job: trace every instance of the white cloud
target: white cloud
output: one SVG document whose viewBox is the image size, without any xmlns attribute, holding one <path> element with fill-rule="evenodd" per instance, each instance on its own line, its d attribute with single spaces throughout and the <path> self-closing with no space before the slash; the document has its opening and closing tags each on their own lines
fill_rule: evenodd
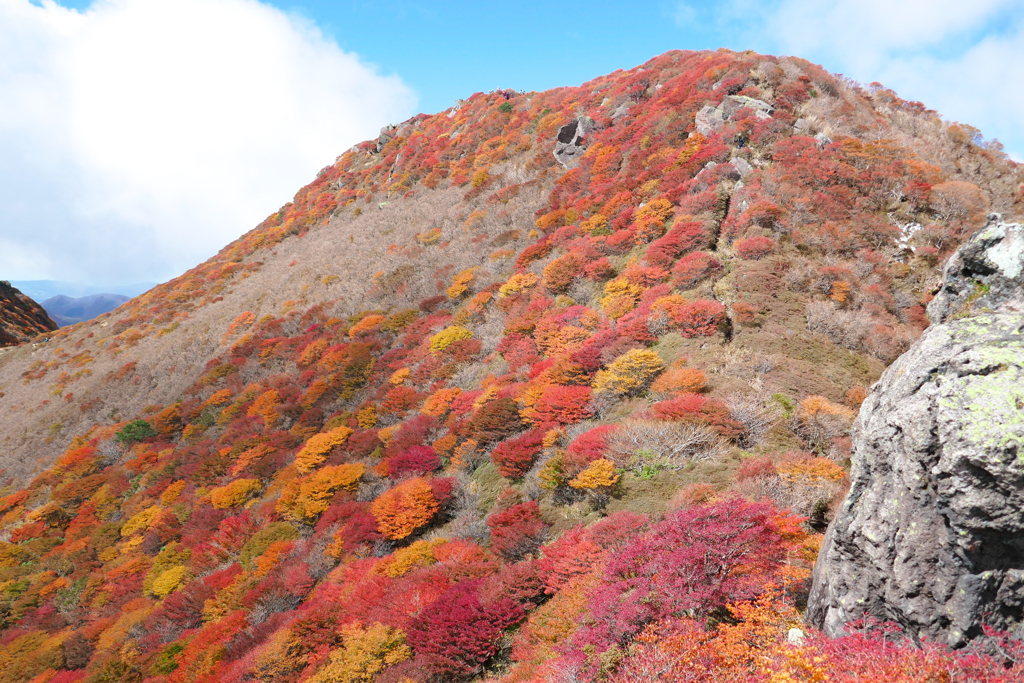
<svg viewBox="0 0 1024 683">
<path fill-rule="evenodd" d="M 785 0 L 761 14 L 762 27 L 746 34 L 763 50 L 798 55 L 865 83 L 879 81 L 907 100 L 919 100 L 946 118 L 975 126 L 988 138 L 1000 138 L 1014 156 L 1024 155 L 1024 89 L 1018 87 L 1024 77 L 1024 8 L 1018 0 L 844 0 Z"/>
<path fill-rule="evenodd" d="M 285 202 L 322 167 L 356 141 L 374 137 L 380 125 L 408 117 L 415 102 L 410 90 L 396 77 L 385 77 L 323 36 L 309 23 L 253 0 L 101 0 L 81 14 L 45 0 L 40 7 L 23 0 L 0 0 L 0 155 L 0 279 L 88 279 L 95 281 L 162 280 L 189 268 L 247 230 Z"/>
</svg>

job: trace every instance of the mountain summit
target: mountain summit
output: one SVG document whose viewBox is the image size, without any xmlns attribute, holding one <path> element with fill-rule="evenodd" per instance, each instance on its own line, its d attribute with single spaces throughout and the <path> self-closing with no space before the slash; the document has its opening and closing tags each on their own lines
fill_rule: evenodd
<svg viewBox="0 0 1024 683">
<path fill-rule="evenodd" d="M 634 69 L 542 93 L 480 92 L 442 113 L 414 117 L 343 153 L 287 204 L 207 262 L 91 321 L 62 328 L 40 347 L 17 346 L 0 355 L 0 441 L 6 488 L 0 502 L 0 679 L 9 680 L 265 681 L 638 680 L 793 679 L 819 669 L 844 682 L 914 670 L 1008 681 L 1015 675 L 993 651 L 919 648 L 869 624 L 840 644 L 799 626 L 817 548 L 849 484 L 850 427 L 870 385 L 922 334 L 942 264 L 993 212 L 1021 215 L 1024 172 L 992 142 L 877 84 L 863 87 L 800 59 L 719 51 L 666 53 Z"/>
</svg>

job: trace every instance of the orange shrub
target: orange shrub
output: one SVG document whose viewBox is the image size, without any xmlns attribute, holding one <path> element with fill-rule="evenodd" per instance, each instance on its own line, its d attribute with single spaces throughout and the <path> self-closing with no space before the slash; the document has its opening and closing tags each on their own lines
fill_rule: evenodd
<svg viewBox="0 0 1024 683">
<path fill-rule="evenodd" d="M 371 505 L 371 512 L 377 522 L 378 529 L 383 535 L 392 540 L 404 539 L 431 521 L 439 508 L 439 504 L 434 497 L 429 483 L 422 478 L 413 478 L 381 494 Z"/>
<path fill-rule="evenodd" d="M 238 479 L 223 486 L 212 489 L 209 494 L 211 503 L 216 509 L 226 509 L 244 504 L 258 493 L 263 488 L 259 481 L 254 479 Z"/>
<path fill-rule="evenodd" d="M 324 433 L 318 434 L 309 439 L 296 456 L 295 463 L 297 469 L 301 472 L 306 473 L 317 467 L 325 460 L 328 453 L 335 447 L 344 443 L 353 432 L 349 427 L 341 426 Z"/>
<path fill-rule="evenodd" d="M 308 476 L 290 481 L 282 493 L 277 505 L 278 512 L 290 518 L 302 521 L 310 521 L 316 518 L 329 506 L 330 500 L 338 490 L 355 490 L 366 469 L 362 463 L 351 463 L 334 466 L 327 466 Z"/>
<path fill-rule="evenodd" d="M 364 317 L 349 330 L 349 336 L 353 338 L 361 334 L 366 334 L 385 321 L 385 316 L 377 314 L 372 314 Z"/>
<path fill-rule="evenodd" d="M 246 413 L 249 417 L 258 416 L 262 418 L 266 427 L 269 428 L 275 424 L 279 416 L 277 408 L 280 404 L 280 397 L 276 389 L 271 389 L 258 396 Z"/>
<path fill-rule="evenodd" d="M 656 393 L 662 394 L 699 393 L 707 387 L 707 377 L 703 372 L 694 368 L 683 367 L 681 368 L 672 368 L 659 376 L 651 386 L 651 390 Z"/>
</svg>

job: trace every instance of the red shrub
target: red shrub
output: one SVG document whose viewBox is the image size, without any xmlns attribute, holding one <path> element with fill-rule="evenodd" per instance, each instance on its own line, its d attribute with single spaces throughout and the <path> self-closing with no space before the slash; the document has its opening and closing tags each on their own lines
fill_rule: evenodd
<svg viewBox="0 0 1024 683">
<path fill-rule="evenodd" d="M 519 437 L 500 443 L 492 453 L 492 460 L 498 468 L 501 476 L 511 479 L 522 477 L 531 468 L 536 457 L 541 452 L 544 433 L 544 429 L 535 429 Z"/>
<path fill-rule="evenodd" d="M 680 420 L 694 417 L 700 414 L 708 399 L 700 394 L 689 392 L 685 392 L 675 397 L 652 405 L 652 411 L 657 418 L 664 420 Z"/>
<path fill-rule="evenodd" d="M 360 459 L 365 458 L 371 455 L 375 449 L 382 445 L 375 430 L 364 430 L 360 429 L 355 431 L 347 440 L 344 446 L 345 451 L 354 459 Z"/>
<path fill-rule="evenodd" d="M 675 278 L 675 283 L 678 288 L 684 290 L 692 288 L 701 281 L 722 272 L 722 267 L 719 261 L 706 252 L 699 251 L 688 254 L 677 262 L 671 271 Z"/>
<path fill-rule="evenodd" d="M 701 299 L 687 304 L 681 308 L 674 321 L 678 326 L 680 334 L 684 337 L 710 336 L 716 333 L 719 324 L 724 318 L 724 306 L 716 301 Z"/>
<path fill-rule="evenodd" d="M 542 542 L 547 532 L 548 526 L 541 517 L 539 507 L 535 501 L 528 501 L 495 513 L 488 518 L 487 523 L 491 533 L 492 549 L 506 559 L 515 561 L 536 550 Z"/>
<path fill-rule="evenodd" d="M 773 462 L 770 458 L 753 458 L 745 461 L 736 474 L 736 481 L 741 482 L 749 479 L 776 476 L 776 469 Z"/>
<path fill-rule="evenodd" d="M 607 555 L 606 550 L 593 541 L 588 527 L 578 526 L 565 533 L 554 542 L 542 548 L 542 557 L 537 561 L 545 588 L 545 592 L 551 595 L 555 594 L 572 579 L 602 568 Z"/>
<path fill-rule="evenodd" d="M 565 463 L 570 471 L 582 470 L 593 461 L 604 457 L 608 444 L 607 438 L 618 429 L 616 425 L 604 425 L 579 435 L 569 446 L 566 452 Z"/>
<path fill-rule="evenodd" d="M 591 388 L 587 386 L 549 386 L 543 393 L 534 408 L 535 412 L 535 420 L 540 423 L 548 423 L 571 424 L 588 418 L 593 414 L 593 410 L 590 406 Z"/>
<path fill-rule="evenodd" d="M 452 587 L 424 609 L 408 626 L 408 641 L 417 655 L 417 662 L 432 673 L 447 680 L 469 677 L 479 672 L 482 665 L 496 653 L 498 639 L 503 631 L 523 619 L 525 615 L 523 608 L 515 601 L 506 599 L 485 606 L 479 599 L 477 582 L 464 582 Z"/>
<path fill-rule="evenodd" d="M 591 620 L 577 632 L 572 643 L 579 653 L 589 646 L 599 654 L 612 645 L 623 642 L 653 622 L 687 613 L 704 615 L 729 603 L 752 598 L 762 590 L 786 558 L 787 543 L 779 522 L 781 514 L 769 504 L 734 499 L 670 513 L 646 534 L 634 540 L 610 558 L 602 583 L 590 600 Z"/>
<path fill-rule="evenodd" d="M 734 246 L 739 256 L 745 259 L 759 259 L 775 251 L 777 243 L 770 238 L 762 236 L 753 236 L 736 242 Z"/>
<path fill-rule="evenodd" d="M 522 429 L 522 422 L 516 402 L 511 398 L 506 397 L 496 399 L 485 404 L 477 411 L 472 420 L 472 426 L 477 440 L 481 443 L 492 443 L 500 440 Z"/>
<path fill-rule="evenodd" d="M 442 463 L 432 447 L 424 445 L 418 445 L 388 459 L 388 466 L 389 476 L 396 478 L 406 474 L 427 474 L 437 469 Z"/>
<path fill-rule="evenodd" d="M 667 268 L 678 258 L 685 253 L 694 249 L 705 247 L 708 242 L 707 230 L 702 223 L 695 221 L 687 221 L 676 224 L 663 236 L 652 242 L 645 253 L 646 260 L 652 265 L 663 268 Z"/>
<path fill-rule="evenodd" d="M 615 271 L 607 257 L 602 257 L 589 263 L 584 269 L 584 273 L 588 279 L 598 282 L 609 279 L 615 276 Z"/>
</svg>

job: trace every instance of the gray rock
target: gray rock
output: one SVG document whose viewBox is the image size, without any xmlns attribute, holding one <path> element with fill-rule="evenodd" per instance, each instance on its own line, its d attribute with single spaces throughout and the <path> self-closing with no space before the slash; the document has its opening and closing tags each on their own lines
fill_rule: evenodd
<svg viewBox="0 0 1024 683">
<path fill-rule="evenodd" d="M 818 132 L 814 137 L 818 142 L 819 149 L 823 148 L 832 142 L 831 138 L 826 135 L 822 132 Z"/>
<path fill-rule="evenodd" d="M 723 111 L 710 105 L 706 105 L 695 115 L 695 128 L 697 132 L 705 136 L 710 135 L 724 126 L 726 120 Z"/>
<path fill-rule="evenodd" d="M 700 178 L 707 172 L 711 171 L 718 166 L 718 162 L 712 161 L 708 161 L 702 168 L 694 177 L 696 179 Z"/>
<path fill-rule="evenodd" d="M 396 136 L 395 131 L 397 127 L 395 124 L 389 124 L 380 129 L 380 133 L 376 143 L 375 151 L 378 153 Z"/>
<path fill-rule="evenodd" d="M 805 118 L 800 118 L 795 121 L 794 126 L 794 131 L 804 134 L 806 134 L 810 132 L 812 128 L 810 121 Z"/>
<path fill-rule="evenodd" d="M 628 114 L 632 103 L 628 101 L 621 104 L 614 110 L 610 116 L 610 118 L 614 120 L 622 117 Z"/>
<path fill-rule="evenodd" d="M 582 116 L 566 124 L 559 129 L 554 154 L 557 161 L 567 168 L 576 166 L 586 149 L 583 139 L 595 130 L 595 123 L 590 117 Z"/>
<path fill-rule="evenodd" d="M 928 310 L 934 325 L 882 375 L 863 404 L 853 430 L 852 486 L 826 536 L 815 570 L 806 619 L 834 637 L 852 620 L 867 617 L 896 621 L 912 634 L 959 646 L 982 633 L 982 625 L 1019 632 L 1024 621 L 1024 307 L 1024 225 L 1002 223 L 995 217 L 954 255 L 944 271 L 942 289 Z"/>
<path fill-rule="evenodd" d="M 737 171 L 740 177 L 744 178 L 751 173 L 753 169 L 749 162 L 747 162 L 743 157 L 734 157 L 730 162 Z"/>
<path fill-rule="evenodd" d="M 770 104 L 761 100 L 739 95 L 729 95 L 724 98 L 720 108 L 727 117 L 731 117 L 739 110 L 743 108 L 751 108 L 760 116 L 764 118 L 769 118 L 774 112 L 774 107 Z"/>
<path fill-rule="evenodd" d="M 989 214 L 987 225 L 951 258 L 944 270 L 942 287 L 928 307 L 928 315 L 935 322 L 944 322 L 955 316 L 961 317 L 972 311 L 1024 312 L 1024 231 L 1019 224 L 1004 224 L 999 214 Z"/>
</svg>

